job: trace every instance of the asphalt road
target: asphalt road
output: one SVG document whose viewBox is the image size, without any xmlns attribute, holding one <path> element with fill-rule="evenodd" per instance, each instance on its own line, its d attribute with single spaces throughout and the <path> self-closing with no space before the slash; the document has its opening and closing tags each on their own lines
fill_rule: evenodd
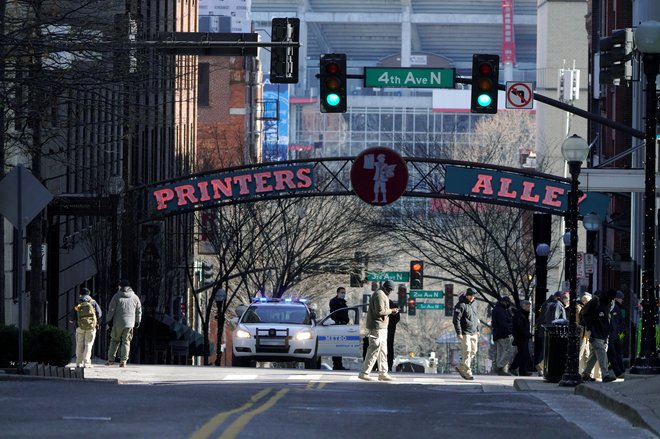
<svg viewBox="0 0 660 439">
<path fill-rule="evenodd" d="M 583 397 L 567 392 L 540 394 L 518 392 L 512 387 L 513 378 L 488 376 L 467 383 L 455 375 L 425 375 L 403 374 L 397 383 L 363 382 L 356 379 L 355 373 L 270 369 L 253 369 L 161 366 L 155 369 L 130 366 L 124 370 L 95 368 L 94 375 L 118 379 L 129 384 L 89 380 L 81 381 L 46 380 L 28 381 L 0 381 L 0 438 L 60 438 L 77 437 L 100 438 L 242 438 L 434 438 L 439 437 L 511 439 L 519 437 L 532 438 L 654 438 L 644 430 L 634 428 Z"/>
</svg>

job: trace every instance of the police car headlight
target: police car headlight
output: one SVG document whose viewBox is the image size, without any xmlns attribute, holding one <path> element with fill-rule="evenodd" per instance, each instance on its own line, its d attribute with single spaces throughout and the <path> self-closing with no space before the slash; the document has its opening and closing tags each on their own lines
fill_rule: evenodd
<svg viewBox="0 0 660 439">
<path fill-rule="evenodd" d="M 243 329 L 237 329 L 235 333 L 235 336 L 238 338 L 246 339 L 251 338 L 251 334 L 247 331 Z"/>
<path fill-rule="evenodd" d="M 305 330 L 298 332 L 295 337 L 295 339 L 300 341 L 312 339 L 313 335 L 311 331 Z"/>
</svg>

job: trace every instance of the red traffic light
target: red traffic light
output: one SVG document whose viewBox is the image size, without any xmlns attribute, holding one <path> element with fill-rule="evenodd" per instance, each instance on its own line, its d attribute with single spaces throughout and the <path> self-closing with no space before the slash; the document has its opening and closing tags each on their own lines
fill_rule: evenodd
<svg viewBox="0 0 660 439">
<path fill-rule="evenodd" d="M 414 263 L 411 265 L 411 269 L 414 271 L 420 271 L 422 269 L 422 265 L 419 263 Z"/>
<path fill-rule="evenodd" d="M 334 75 L 340 72 L 341 68 L 340 67 L 337 63 L 332 62 L 327 64 L 326 63 L 325 69 L 328 74 L 330 74 Z"/>
<path fill-rule="evenodd" d="M 479 65 L 478 70 L 482 75 L 491 75 L 493 71 L 493 66 L 489 63 L 483 63 Z"/>
</svg>

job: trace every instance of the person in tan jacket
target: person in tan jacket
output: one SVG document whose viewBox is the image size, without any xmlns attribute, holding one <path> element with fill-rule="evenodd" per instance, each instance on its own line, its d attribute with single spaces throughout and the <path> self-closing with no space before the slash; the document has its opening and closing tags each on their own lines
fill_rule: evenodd
<svg viewBox="0 0 660 439">
<path fill-rule="evenodd" d="M 390 308 L 388 296 L 394 289 L 394 283 L 388 280 L 384 282 L 382 288 L 372 294 L 367 314 L 366 323 L 367 335 L 369 342 L 366 356 L 363 363 L 362 370 L 358 376 L 362 380 L 371 381 L 375 380 L 369 375 L 376 362 L 378 362 L 379 375 L 378 380 L 383 381 L 395 381 L 387 372 L 387 343 L 389 316 L 399 312 L 399 308 Z"/>
</svg>

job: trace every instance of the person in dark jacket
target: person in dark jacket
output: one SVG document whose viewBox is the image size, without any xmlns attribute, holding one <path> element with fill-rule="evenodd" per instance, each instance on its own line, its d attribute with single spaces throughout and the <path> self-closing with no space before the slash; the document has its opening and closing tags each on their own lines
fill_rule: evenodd
<svg viewBox="0 0 660 439">
<path fill-rule="evenodd" d="M 388 371 L 392 372 L 393 363 L 394 357 L 394 340 L 396 329 L 396 327 L 400 320 L 400 316 L 399 312 L 394 314 L 391 314 L 388 323 L 388 331 L 387 342 L 388 348 L 387 353 L 388 367 Z M 398 305 L 391 300 L 389 300 L 390 309 L 397 308 L 397 306 Z M 399 291 L 401 290 L 402 286 L 399 286 Z M 404 304 L 400 304 L 398 307 L 399 308 Z"/>
<path fill-rule="evenodd" d="M 561 297 L 562 292 L 558 291 L 548 297 L 546 301 L 541 306 L 535 327 L 536 330 L 534 364 L 540 376 L 543 376 L 544 344 L 545 330 L 542 326 L 550 323 L 545 320 L 545 316 L 548 308 Z"/>
<path fill-rule="evenodd" d="M 453 323 L 459 341 L 460 341 L 462 353 L 462 361 L 456 368 L 457 372 L 466 380 L 473 380 L 471 365 L 472 359 L 477 353 L 480 324 L 477 312 L 475 297 L 476 292 L 469 287 L 465 294 L 460 297 L 458 303 L 454 308 Z"/>
<path fill-rule="evenodd" d="M 610 382 L 616 380 L 616 376 L 608 369 L 608 361 L 607 354 L 608 340 L 610 332 L 610 324 L 611 312 L 613 305 L 613 301 L 616 296 L 616 291 L 612 290 L 608 290 L 601 294 L 599 298 L 594 297 L 583 309 L 582 314 L 582 321 L 586 326 L 587 330 L 591 331 L 590 338 L 591 351 L 582 375 L 582 381 L 595 381 L 590 375 L 597 361 L 601 367 L 602 379 L 603 382 Z"/>
<path fill-rule="evenodd" d="M 499 375 L 510 375 L 508 370 L 510 365 L 513 360 L 515 353 L 513 346 L 513 325 L 511 307 L 513 303 L 509 296 L 504 296 L 493 306 L 491 323 L 493 340 L 496 347 L 495 372 Z"/>
<path fill-rule="evenodd" d="M 332 320 L 338 325 L 345 325 L 349 323 L 349 317 L 347 307 L 347 303 L 345 299 L 346 291 L 344 287 L 338 287 L 336 291 L 336 296 L 330 300 L 329 305 Z M 343 366 L 341 356 L 332 356 L 333 366 L 333 370 L 349 370 Z"/>
<path fill-rule="evenodd" d="M 617 378 L 624 378 L 625 368 L 623 362 L 623 350 L 621 334 L 625 332 L 625 314 L 623 306 L 624 294 L 622 291 L 617 291 L 616 296 L 613 302 L 613 307 L 611 312 L 610 329 L 607 352 L 608 358 L 614 374 Z"/>
<path fill-rule="evenodd" d="M 513 327 L 513 344 L 517 347 L 517 352 L 510 369 L 518 369 L 518 376 L 530 376 L 533 365 L 529 349 L 529 342 L 532 336 L 529 319 L 531 307 L 531 302 L 527 300 L 521 300 L 520 308 L 514 309 L 512 321 Z"/>
<path fill-rule="evenodd" d="M 546 310 L 545 319 L 544 317 L 545 324 L 549 324 L 556 320 L 567 320 L 567 313 L 566 311 L 570 302 L 570 294 L 567 292 L 563 292 L 556 301 L 548 306 Z"/>
</svg>

